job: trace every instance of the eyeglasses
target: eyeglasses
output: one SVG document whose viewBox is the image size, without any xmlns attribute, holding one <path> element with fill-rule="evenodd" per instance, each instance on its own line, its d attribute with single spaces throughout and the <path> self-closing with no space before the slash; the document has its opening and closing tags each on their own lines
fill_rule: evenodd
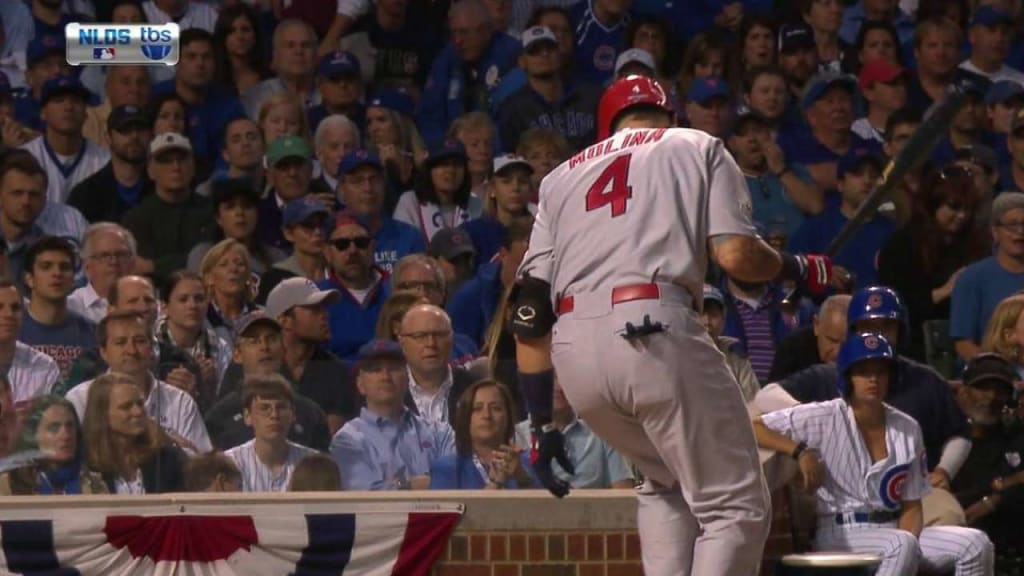
<svg viewBox="0 0 1024 576">
<path fill-rule="evenodd" d="M 291 413 L 293 410 L 293 406 L 285 402 L 278 402 L 274 403 L 267 402 L 263 403 L 256 403 L 253 407 L 254 412 L 262 416 L 270 416 L 274 414 L 282 415 Z"/>
<path fill-rule="evenodd" d="M 973 178 L 973 171 L 968 167 L 954 164 L 944 167 L 939 173 L 939 177 L 944 180 L 955 178 L 960 178 L 964 177 L 969 178 Z"/>
<path fill-rule="evenodd" d="M 1018 234 L 1024 234 L 1024 222 L 1020 221 L 1014 222 L 1001 222 L 997 223 L 997 226 L 1005 230 L 1008 230 Z"/>
<path fill-rule="evenodd" d="M 397 289 L 400 291 L 407 291 L 428 292 L 433 293 L 440 292 L 440 287 L 435 282 L 419 281 L 405 281 L 397 283 Z"/>
<path fill-rule="evenodd" d="M 407 338 L 415 342 L 420 343 L 425 341 L 429 338 L 433 338 L 436 340 L 443 340 L 451 337 L 451 331 L 439 330 L 437 331 L 425 331 L 405 333 L 400 335 L 403 338 Z"/>
<path fill-rule="evenodd" d="M 357 249 L 364 250 L 369 247 L 372 238 L 366 237 L 358 237 L 356 238 L 340 238 L 331 240 L 330 244 L 336 249 L 340 251 L 347 251 L 353 243 Z"/>
<path fill-rule="evenodd" d="M 106 252 L 101 252 L 92 254 L 88 257 L 92 260 L 101 262 L 114 263 L 119 261 L 123 262 L 133 259 L 133 254 L 129 251 L 110 251 Z"/>
</svg>

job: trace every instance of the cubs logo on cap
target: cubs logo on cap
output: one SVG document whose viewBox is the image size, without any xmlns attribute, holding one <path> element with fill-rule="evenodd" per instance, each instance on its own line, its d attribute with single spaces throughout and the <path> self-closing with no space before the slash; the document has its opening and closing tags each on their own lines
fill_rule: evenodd
<svg viewBox="0 0 1024 576">
<path fill-rule="evenodd" d="M 867 303 L 868 307 L 873 308 L 879 308 L 882 304 L 882 299 L 880 295 L 876 294 L 873 294 L 868 298 Z"/>
<path fill-rule="evenodd" d="M 864 346 L 869 350 L 874 350 L 878 348 L 879 344 L 877 337 L 873 336 L 868 336 L 864 338 Z"/>
</svg>

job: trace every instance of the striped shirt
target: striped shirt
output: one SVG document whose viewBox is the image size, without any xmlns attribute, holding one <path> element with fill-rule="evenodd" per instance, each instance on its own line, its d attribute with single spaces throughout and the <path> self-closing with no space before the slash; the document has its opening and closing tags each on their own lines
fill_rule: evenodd
<svg viewBox="0 0 1024 576">
<path fill-rule="evenodd" d="M 277 475 L 259 459 L 255 449 L 255 439 L 225 451 L 225 455 L 232 459 L 241 472 L 242 482 L 242 491 L 247 492 L 283 492 L 287 490 L 293 472 L 297 464 L 307 456 L 318 453 L 316 450 L 288 441 L 288 454 Z"/>
<path fill-rule="evenodd" d="M 39 136 L 20 147 L 32 154 L 47 174 L 47 202 L 62 204 L 66 202 L 72 188 L 104 167 L 110 160 L 109 151 L 83 138 L 81 148 L 75 156 L 63 159 L 57 155 L 47 143 L 44 136 Z"/>
<path fill-rule="evenodd" d="M 761 417 L 765 426 L 794 440 L 805 442 L 820 453 L 822 462 L 827 471 L 823 485 L 817 490 L 817 511 L 820 516 L 840 513 L 899 510 L 903 501 L 919 500 L 931 491 L 927 476 L 927 462 L 920 428 L 915 419 L 885 404 L 886 440 L 887 456 L 873 463 L 851 409 L 844 399 L 835 399 L 828 402 L 805 404 L 766 414 Z"/>
<path fill-rule="evenodd" d="M 774 304 L 774 292 L 768 289 L 753 308 L 748 301 L 736 297 L 732 298 L 746 337 L 746 351 L 751 365 L 759 380 L 763 382 L 768 379 L 775 353 L 775 344 L 772 331 L 772 321 Z"/>
<path fill-rule="evenodd" d="M 7 376 L 11 386 L 12 398 L 15 403 L 28 402 L 35 398 L 52 392 L 60 377 L 60 370 L 55 360 L 49 356 L 21 342 L 16 342 L 14 356 L 11 364 L 7 371 Z"/>
</svg>

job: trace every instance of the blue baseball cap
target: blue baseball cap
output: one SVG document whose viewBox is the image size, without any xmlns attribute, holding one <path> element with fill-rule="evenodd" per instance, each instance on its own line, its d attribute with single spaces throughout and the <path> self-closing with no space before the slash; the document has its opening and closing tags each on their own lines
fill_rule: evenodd
<svg viewBox="0 0 1024 576">
<path fill-rule="evenodd" d="M 289 201 L 285 206 L 282 215 L 282 225 L 286 227 L 294 225 L 306 221 L 314 215 L 322 214 L 325 218 L 330 216 L 330 212 L 326 205 L 318 199 L 310 196 L 306 196 Z"/>
<path fill-rule="evenodd" d="M 320 61 L 318 69 L 318 74 L 323 77 L 332 78 L 346 76 L 359 76 L 361 72 L 359 61 L 353 54 L 347 51 L 337 50 L 326 55 Z"/>
<path fill-rule="evenodd" d="M 843 88 L 846 92 L 852 96 L 857 93 L 857 81 L 853 76 L 829 72 L 825 72 L 815 76 L 810 80 L 801 97 L 801 108 L 805 110 L 814 105 L 829 90 L 834 87 L 838 87 Z"/>
<path fill-rule="evenodd" d="M 396 90 L 383 90 L 374 94 L 367 102 L 366 107 L 380 107 L 392 110 L 411 118 L 414 114 L 415 106 L 410 96 L 404 92 Z"/>
<path fill-rule="evenodd" d="M 44 105 L 51 99 L 57 96 L 65 94 L 73 94 L 79 96 L 87 103 L 91 97 L 91 94 L 81 83 L 78 79 L 70 76 L 58 76 L 45 82 L 41 91 L 40 104 Z"/>
<path fill-rule="evenodd" d="M 66 50 L 66 42 L 63 36 L 51 34 L 42 34 L 34 37 L 29 43 L 26 50 L 26 60 L 29 67 L 46 57 L 55 53 L 64 54 Z"/>
<path fill-rule="evenodd" d="M 972 15 L 970 21 L 970 26 L 980 25 L 989 26 L 1004 24 L 1008 25 L 1013 23 L 1013 18 L 1010 13 L 998 7 L 989 5 L 985 5 L 977 8 Z"/>
<path fill-rule="evenodd" d="M 989 88 L 985 96 L 985 101 L 986 105 L 993 105 L 1005 102 L 1013 98 L 1024 95 L 1024 86 L 1015 81 L 1007 80 L 1001 80 L 993 83 Z"/>
<path fill-rule="evenodd" d="M 721 291 L 717 288 L 709 284 L 703 284 L 703 299 L 705 304 L 709 301 L 713 301 L 724 307 L 724 297 Z"/>
<path fill-rule="evenodd" d="M 381 170 L 383 166 L 379 158 L 371 152 L 361 149 L 346 154 L 340 161 L 337 172 L 339 179 L 359 167 L 366 165 L 372 166 Z"/>
<path fill-rule="evenodd" d="M 446 139 L 430 149 L 429 154 L 424 163 L 425 168 L 429 169 L 438 163 L 446 159 L 453 158 L 458 158 L 464 160 L 467 158 L 465 149 L 461 142 L 455 139 Z"/>
<path fill-rule="evenodd" d="M 777 51 L 782 54 L 796 52 L 816 48 L 813 29 L 807 24 L 803 22 L 791 24 L 786 24 L 780 27 L 777 39 Z"/>
<path fill-rule="evenodd" d="M 881 170 L 883 166 L 881 157 L 874 153 L 866 147 L 857 147 L 850 150 L 837 161 L 837 178 L 843 178 L 845 174 L 859 170 L 860 168 L 869 163 L 873 164 L 877 169 Z"/>
<path fill-rule="evenodd" d="M 395 341 L 382 339 L 374 339 L 361 346 L 358 351 L 357 358 L 358 365 L 367 361 L 380 358 L 395 358 L 404 361 L 404 354 L 399 344 Z"/>
<path fill-rule="evenodd" d="M 712 98 L 717 97 L 728 99 L 729 95 L 729 91 L 727 83 L 721 77 L 703 77 L 692 80 L 687 94 L 687 100 L 703 104 Z"/>
</svg>

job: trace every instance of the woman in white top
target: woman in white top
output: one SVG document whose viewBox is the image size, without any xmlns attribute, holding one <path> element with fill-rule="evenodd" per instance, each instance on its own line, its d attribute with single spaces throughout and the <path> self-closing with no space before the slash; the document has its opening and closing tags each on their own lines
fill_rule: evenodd
<svg viewBox="0 0 1024 576">
<path fill-rule="evenodd" d="M 994 574 L 994 548 L 985 534 L 979 530 L 952 526 L 924 527 L 921 499 L 930 492 L 921 428 L 915 420 L 883 402 L 887 395 L 895 355 L 890 345 L 881 334 L 851 334 L 840 349 L 837 364 L 840 398 L 826 402 L 806 404 L 763 415 L 753 421 L 758 446 L 796 458 L 808 489 L 817 489 L 817 521 L 814 547 L 818 550 L 839 550 L 874 554 L 883 558 L 877 576 L 901 576 L 917 574 L 919 566 L 930 573 L 955 571 L 956 576 L 989 576 Z"/>
<path fill-rule="evenodd" d="M 188 458 L 147 414 L 141 390 L 129 376 L 116 373 L 107 373 L 97 378 L 89 388 L 88 403 L 83 425 L 88 467 L 102 475 L 112 493 L 131 494 L 178 492 L 184 490 L 184 465 Z"/>
<path fill-rule="evenodd" d="M 459 141 L 450 138 L 432 149 L 423 166 L 423 171 L 417 179 L 415 188 L 406 192 L 400 197 L 394 213 L 394 219 L 410 224 L 420 230 L 428 244 L 435 233 L 444 228 L 454 228 L 482 214 L 482 203 L 479 198 L 472 196 L 465 149 Z"/>
</svg>

